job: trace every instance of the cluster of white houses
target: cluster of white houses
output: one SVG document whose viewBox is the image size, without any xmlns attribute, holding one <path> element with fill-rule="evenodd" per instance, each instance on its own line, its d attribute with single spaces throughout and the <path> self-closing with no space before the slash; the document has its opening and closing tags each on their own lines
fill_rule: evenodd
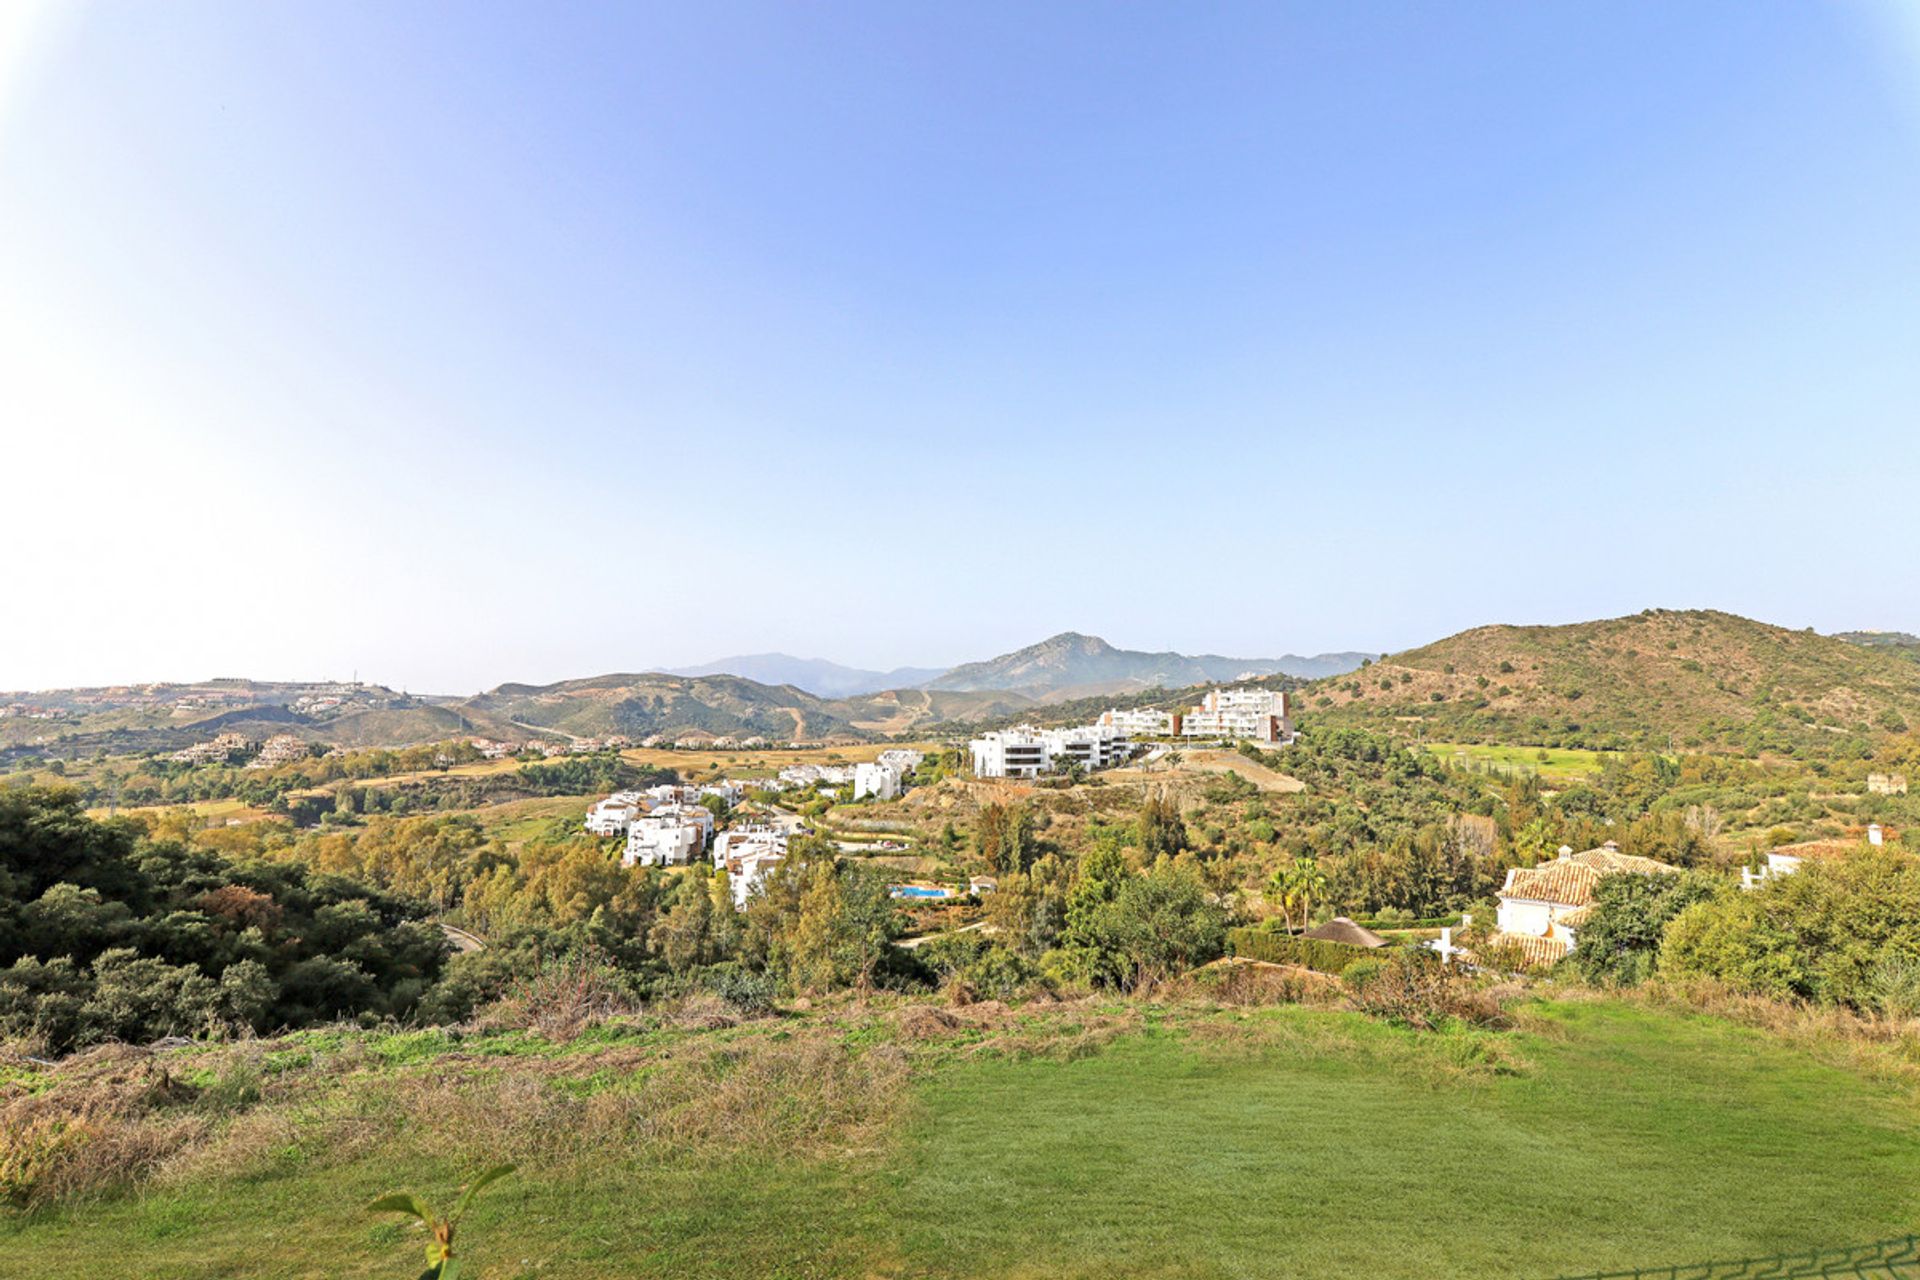
<svg viewBox="0 0 1920 1280">
<path fill-rule="evenodd" d="M 625 836 L 624 867 L 683 866 L 709 856 L 714 866 L 727 869 L 735 905 L 743 910 L 753 892 L 786 855 L 789 838 L 798 821 L 747 821 L 718 832 L 714 809 L 705 802 L 716 797 L 729 808 L 744 799 L 745 784 L 731 780 L 696 785 L 664 784 L 642 790 L 615 792 L 588 808 L 586 830 L 600 836 Z"/>
<path fill-rule="evenodd" d="M 1278 744 L 1292 740 L 1293 730 L 1285 692 L 1256 688 L 1211 688 L 1200 704 L 1185 713 L 1146 709 L 1110 709 L 1095 724 L 1065 729 L 1038 729 L 1028 725 L 986 734 L 969 742 L 975 776 L 994 778 L 1032 778 L 1076 765 L 1088 771 L 1113 767 L 1130 757 L 1138 740 L 1226 739 Z"/>
</svg>

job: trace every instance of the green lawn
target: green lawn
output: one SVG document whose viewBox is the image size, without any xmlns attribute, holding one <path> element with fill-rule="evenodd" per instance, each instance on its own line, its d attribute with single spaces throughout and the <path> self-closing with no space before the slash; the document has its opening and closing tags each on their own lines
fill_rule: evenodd
<svg viewBox="0 0 1920 1280">
<path fill-rule="evenodd" d="M 1920 1118 L 1912 1096 L 1730 1023 L 1616 1004 L 1550 1005 L 1532 1030 L 1507 1036 L 1413 1037 L 1347 1015 L 1294 1009 L 1178 1015 L 1072 1059 L 971 1052 L 964 1041 L 924 1059 L 909 1116 L 875 1147 L 808 1162 L 761 1150 L 729 1163 L 673 1161 L 640 1167 L 603 1153 L 565 1169 L 530 1170 L 491 1189 L 470 1222 L 471 1258 L 487 1277 L 788 1276 L 1524 1277 L 1851 1242 L 1904 1233 L 1920 1222 Z M 290 1161 L 269 1177 L 168 1192 L 30 1219 L 0 1217 L 0 1277 L 402 1276 L 418 1271 L 415 1239 L 360 1215 L 356 1205 L 399 1184 L 427 1191 L 458 1179 L 415 1150 L 381 1150 L 321 1168 Z"/>
<path fill-rule="evenodd" d="M 1585 749 L 1429 742 L 1422 744 L 1426 750 L 1448 763 L 1484 764 L 1499 772 L 1536 772 L 1546 782 L 1570 782 L 1597 774 L 1609 753 Z"/>
</svg>

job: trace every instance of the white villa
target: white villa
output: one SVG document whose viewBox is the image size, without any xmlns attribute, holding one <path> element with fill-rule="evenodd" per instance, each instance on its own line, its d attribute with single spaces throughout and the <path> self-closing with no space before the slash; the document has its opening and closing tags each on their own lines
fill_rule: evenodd
<svg viewBox="0 0 1920 1280">
<path fill-rule="evenodd" d="M 1516 944 L 1531 964 L 1551 964 L 1567 956 L 1576 946 L 1576 930 L 1591 915 L 1594 887 L 1605 877 L 1621 874 L 1676 874 L 1679 868 L 1657 860 L 1620 853 L 1612 841 L 1601 847 L 1576 854 L 1564 846 L 1558 858 L 1531 868 L 1510 868 L 1498 896 L 1497 939 Z"/>
<path fill-rule="evenodd" d="M 685 865 L 691 862 L 703 846 L 705 837 L 701 828 L 693 822 L 683 821 L 676 815 L 660 815 L 656 813 L 635 818 L 628 828 L 626 849 L 622 859 L 623 866 Z"/>
<path fill-rule="evenodd" d="M 1749 868 L 1742 868 L 1742 889 L 1758 889 L 1769 880 L 1796 873 L 1809 861 L 1817 862 L 1839 860 L 1865 848 L 1884 847 L 1886 832 L 1877 822 L 1867 825 L 1863 836 L 1858 838 L 1820 839 L 1779 846 L 1767 852 L 1765 867 L 1757 872 Z"/>
</svg>

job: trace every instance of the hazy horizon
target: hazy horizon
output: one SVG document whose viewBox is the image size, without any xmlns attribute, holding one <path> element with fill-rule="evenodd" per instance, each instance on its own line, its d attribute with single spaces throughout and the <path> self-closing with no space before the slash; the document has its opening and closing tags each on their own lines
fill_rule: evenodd
<svg viewBox="0 0 1920 1280">
<path fill-rule="evenodd" d="M 15 690 L 167 680 L 348 678 L 441 694 L 779 650 L 873 670 L 972 662 L 1072 629 L 1126 648 L 1251 657 L 1405 649 L 1487 622 L 1577 622 L 1658 607 L 1716 608 L 1794 628 L 1920 630 L 1920 572 L 1897 550 L 1919 476 L 1920 18 L 1896 2 L 1796 7 L 1718 3 L 1372 8 L 1256 4 L 1180 10 L 731 6 L 15 5 L 0 17 L 0 400 L 11 545 L 0 688 Z"/>
</svg>

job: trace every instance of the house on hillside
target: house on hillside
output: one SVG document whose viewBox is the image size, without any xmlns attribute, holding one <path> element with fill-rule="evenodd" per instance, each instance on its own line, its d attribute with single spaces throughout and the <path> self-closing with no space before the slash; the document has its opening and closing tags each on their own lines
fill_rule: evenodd
<svg viewBox="0 0 1920 1280">
<path fill-rule="evenodd" d="M 1863 834 L 1840 838 L 1818 839 L 1780 846 L 1768 851 L 1764 868 L 1758 871 L 1742 868 L 1742 889 L 1756 889 L 1771 879 L 1796 873 L 1808 862 L 1826 862 L 1840 860 L 1865 849 L 1882 847 L 1888 835 L 1879 823 L 1868 824 Z"/>
<path fill-rule="evenodd" d="M 1625 874 L 1652 875 L 1677 873 L 1679 868 L 1655 859 L 1622 854 L 1614 841 L 1578 854 L 1564 848 L 1558 858 L 1531 868 L 1511 868 L 1497 897 L 1496 941 L 1515 945 L 1532 964 L 1551 964 L 1567 956 L 1576 946 L 1576 931 L 1591 914 L 1595 885 L 1609 876 Z"/>
</svg>

